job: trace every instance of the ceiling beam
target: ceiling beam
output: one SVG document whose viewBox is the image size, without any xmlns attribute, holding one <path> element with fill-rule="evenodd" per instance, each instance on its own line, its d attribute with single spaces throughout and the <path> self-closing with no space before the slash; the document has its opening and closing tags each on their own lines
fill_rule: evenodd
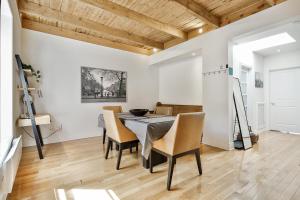
<svg viewBox="0 0 300 200">
<path fill-rule="evenodd" d="M 220 21 L 220 19 L 207 10 L 205 7 L 198 3 L 193 0 L 170 0 L 176 2 L 181 5 L 185 7 L 189 13 L 190 13 L 194 16 L 200 19 L 207 24 L 209 24 L 215 27 L 219 27 Z"/>
<path fill-rule="evenodd" d="M 216 27 L 211 25 L 205 24 L 207 25 L 203 25 L 202 27 L 195 29 L 192 30 L 188 32 L 188 39 L 191 39 L 198 36 L 208 32 L 216 29 Z"/>
<path fill-rule="evenodd" d="M 188 40 L 203 34 L 216 29 L 215 27 L 207 24 L 199 28 L 194 29 L 188 32 Z M 164 47 L 165 49 L 169 48 L 173 46 L 175 46 L 186 41 L 187 40 L 178 39 L 180 38 L 177 38 L 170 40 L 164 43 Z"/>
<path fill-rule="evenodd" d="M 46 33 L 63 37 L 70 38 L 76 40 L 83 41 L 89 43 L 95 44 L 112 48 L 123 50 L 140 54 L 148 55 L 152 55 L 152 51 L 145 49 L 128 45 L 97 37 L 85 34 L 62 28 L 59 28 L 55 26 L 52 26 L 40 23 L 25 19 L 23 19 L 23 23 L 22 24 L 23 28 Z"/>
<path fill-rule="evenodd" d="M 240 20 L 240 19 L 244 18 L 261 11 L 265 9 L 269 8 L 269 4 L 266 3 L 265 0 L 259 0 L 259 1 L 253 4 L 239 10 L 226 16 L 223 16 L 221 19 L 221 26 L 224 26 L 236 21 Z"/>
<path fill-rule="evenodd" d="M 19 12 L 27 14 L 34 15 L 66 23 L 95 32 L 102 34 L 103 33 L 116 37 L 129 40 L 152 48 L 163 49 L 163 44 L 159 42 L 154 41 L 144 37 L 140 36 L 118 29 L 112 28 L 102 24 L 80 17 L 65 13 L 42 6 L 38 4 L 23 1 L 20 3 Z"/>
<path fill-rule="evenodd" d="M 222 17 L 221 16 L 220 22 L 220 26 L 224 26 L 231 23 L 251 15 L 261 11 L 270 7 L 270 5 L 265 1 L 267 0 L 259 0 L 255 2 L 251 2 L 251 4 L 248 3 L 236 10 L 229 14 Z M 207 24 L 199 28 L 192 30 L 188 32 L 188 36 L 187 38 L 188 40 L 208 32 L 216 29 L 217 28 L 209 24 Z M 166 49 L 184 42 L 184 40 L 181 40 L 177 38 L 168 41 L 164 43 L 164 48 Z M 276 0 L 276 4 L 282 3 L 283 2 L 287 0 Z"/>
<path fill-rule="evenodd" d="M 271 6 L 277 5 L 276 4 L 275 0 L 264 0 Z"/>
<path fill-rule="evenodd" d="M 79 0 L 82 2 L 102 9 L 112 13 L 119 16 L 128 18 L 128 19 L 136 21 L 140 23 L 148 26 L 152 28 L 168 34 L 174 36 L 178 38 L 185 39 L 188 35 L 183 31 L 166 23 L 161 22 L 155 19 L 122 6 L 109 0 Z"/>
</svg>

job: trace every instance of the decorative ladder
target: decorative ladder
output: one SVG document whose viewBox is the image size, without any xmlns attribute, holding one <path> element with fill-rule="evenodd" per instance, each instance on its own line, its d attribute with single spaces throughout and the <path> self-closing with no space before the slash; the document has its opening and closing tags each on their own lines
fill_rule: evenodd
<svg viewBox="0 0 300 200">
<path fill-rule="evenodd" d="M 27 76 L 23 68 L 23 64 L 19 55 L 15 55 L 16 60 L 17 62 L 19 74 L 19 76 L 21 80 L 22 88 L 24 93 L 24 97 L 26 104 L 26 105 L 30 119 L 32 128 L 34 135 L 39 156 L 40 160 L 44 158 L 42 150 L 42 146 L 44 146 L 43 137 L 42 139 L 41 131 L 39 125 L 37 125 L 36 120 L 36 113 L 35 109 L 34 104 L 29 95 L 29 93 L 28 86 L 29 88 Z"/>
</svg>

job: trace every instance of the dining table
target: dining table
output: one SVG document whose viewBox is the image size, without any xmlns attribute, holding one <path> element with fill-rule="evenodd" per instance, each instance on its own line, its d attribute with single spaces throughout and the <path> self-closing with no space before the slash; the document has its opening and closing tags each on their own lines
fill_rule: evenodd
<svg viewBox="0 0 300 200">
<path fill-rule="evenodd" d="M 175 116 L 160 115 L 152 114 L 147 114 L 143 116 L 136 116 L 128 112 L 121 113 L 116 113 L 117 116 L 124 125 L 134 133 L 135 133 L 142 146 L 142 150 L 141 152 L 143 159 L 143 167 L 149 168 L 149 157 L 151 150 L 153 142 L 163 137 L 168 131 L 171 127 L 175 120 Z M 164 156 L 153 151 L 152 156 L 152 161 L 154 166 L 162 163 L 167 161 L 167 158 Z M 104 118 L 101 112 L 98 117 L 98 127 L 102 128 L 106 131 L 105 127 Z"/>
</svg>

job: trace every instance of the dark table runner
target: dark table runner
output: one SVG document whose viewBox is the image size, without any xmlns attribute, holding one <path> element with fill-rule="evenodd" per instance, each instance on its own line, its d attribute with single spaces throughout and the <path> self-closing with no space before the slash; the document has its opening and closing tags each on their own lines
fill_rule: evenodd
<svg viewBox="0 0 300 200">
<path fill-rule="evenodd" d="M 142 145 L 142 155 L 147 159 L 148 159 L 152 146 L 153 141 L 157 140 L 164 136 L 168 131 L 171 127 L 175 119 L 176 118 L 172 116 L 156 115 L 148 115 L 141 117 L 136 117 L 129 113 L 120 113 L 118 115 L 121 120 L 125 125 L 128 128 L 136 134 L 138 138 Z M 104 128 L 105 128 L 104 120 L 102 114 L 100 114 L 98 118 L 98 126 Z"/>
</svg>

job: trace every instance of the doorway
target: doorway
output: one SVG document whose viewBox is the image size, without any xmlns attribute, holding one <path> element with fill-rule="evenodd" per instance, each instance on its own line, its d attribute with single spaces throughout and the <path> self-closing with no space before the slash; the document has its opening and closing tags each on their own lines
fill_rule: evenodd
<svg viewBox="0 0 300 200">
<path fill-rule="evenodd" d="M 270 126 L 271 130 L 275 130 L 283 132 L 300 133 L 300 87 L 300 67 L 296 68 L 293 68 L 277 70 L 270 71 L 270 117 Z"/>
</svg>

